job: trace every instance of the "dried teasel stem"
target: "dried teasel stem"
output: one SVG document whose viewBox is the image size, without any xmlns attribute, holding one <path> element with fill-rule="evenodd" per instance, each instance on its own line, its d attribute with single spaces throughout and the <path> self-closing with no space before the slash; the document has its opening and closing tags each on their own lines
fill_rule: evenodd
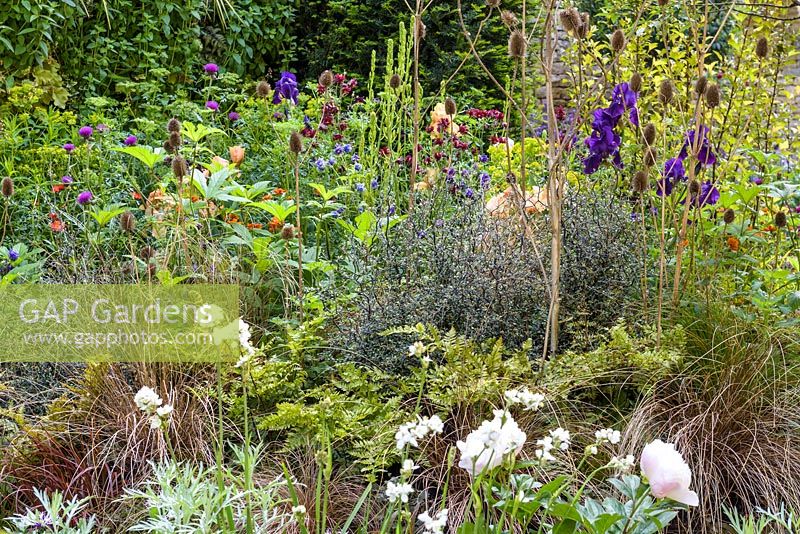
<svg viewBox="0 0 800 534">
<path fill-rule="evenodd" d="M 298 251 L 298 286 L 299 308 L 299 319 L 302 324 L 303 318 L 304 288 L 303 279 L 303 263 L 302 265 L 303 251 L 301 217 L 300 176 L 299 169 L 299 155 L 302 150 L 302 138 L 299 133 L 293 132 L 289 139 L 289 147 L 290 151 L 293 155 L 293 167 L 295 182 L 295 190 L 296 220 Z"/>
</svg>

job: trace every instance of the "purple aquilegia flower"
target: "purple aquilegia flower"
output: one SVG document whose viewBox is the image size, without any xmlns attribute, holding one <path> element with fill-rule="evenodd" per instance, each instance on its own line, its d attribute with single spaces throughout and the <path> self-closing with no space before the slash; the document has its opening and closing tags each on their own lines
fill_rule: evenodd
<svg viewBox="0 0 800 534">
<path fill-rule="evenodd" d="M 132 146 L 136 145 L 138 141 L 137 137 L 133 135 L 128 135 L 123 142 L 126 146 Z"/>
<path fill-rule="evenodd" d="M 465 196 L 469 199 L 473 199 L 475 195 L 473 188 L 467 187 L 465 191 Z"/>
<path fill-rule="evenodd" d="M 379 183 L 377 178 L 375 178 L 371 181 L 370 186 L 372 190 L 373 188 L 373 190 L 378 188 Z"/>
<path fill-rule="evenodd" d="M 716 162 L 716 156 L 713 152 L 707 136 L 709 132 L 709 128 L 703 125 L 698 128 L 689 130 L 686 134 L 684 142 L 679 155 L 679 159 L 684 160 L 688 157 L 688 150 L 691 146 L 693 150 L 697 144 L 697 152 L 694 154 L 700 164 L 706 166 L 714 165 Z M 700 138 L 699 142 L 696 141 L 696 136 L 699 132 Z"/>
<path fill-rule="evenodd" d="M 480 186 L 484 191 L 489 189 L 491 184 L 491 176 L 486 172 L 481 172 L 479 176 Z"/>
<path fill-rule="evenodd" d="M 70 143 L 65 143 L 62 148 L 69 154 L 71 154 L 75 149 L 76 148 L 74 144 Z"/>
<path fill-rule="evenodd" d="M 79 129 L 78 134 L 85 139 L 87 139 L 92 136 L 94 132 L 92 127 L 90 126 L 84 126 Z"/>
<path fill-rule="evenodd" d="M 634 126 L 638 126 L 637 93 L 632 90 L 626 82 L 618 85 L 613 89 L 611 102 L 607 108 L 599 108 L 593 112 L 592 133 L 584 142 L 589 151 L 589 155 L 583 160 L 585 174 L 592 174 L 598 170 L 603 161 L 610 157 L 614 166 L 619 168 L 623 166 L 619 150 L 621 140 L 619 135 L 614 131 L 623 115 L 627 112 L 629 120 Z"/>
<path fill-rule="evenodd" d="M 228 119 L 232 122 L 236 122 L 236 121 L 240 120 L 240 114 L 234 111 L 231 111 L 228 115 Z"/>
<path fill-rule="evenodd" d="M 287 71 L 283 71 L 280 78 L 276 84 L 274 93 L 273 102 L 274 104 L 278 104 L 287 99 L 296 105 L 298 101 L 299 91 L 296 76 L 292 73 Z"/>
<path fill-rule="evenodd" d="M 90 202 L 93 198 L 93 194 L 89 191 L 88 190 L 80 193 L 77 198 L 77 203 L 82 206 L 85 205 Z"/>
<path fill-rule="evenodd" d="M 66 176 L 62 176 L 61 180 L 62 184 L 68 185 L 73 183 L 73 181 L 74 181 L 72 177 L 68 175 L 64 175 Z"/>
<path fill-rule="evenodd" d="M 219 66 L 213 63 L 209 63 L 204 65 L 204 71 L 208 74 L 212 74 L 210 75 L 217 74 L 219 70 Z"/>
<path fill-rule="evenodd" d="M 8 259 L 13 262 L 17 260 L 19 258 L 19 254 L 16 250 L 12 249 L 11 248 L 8 252 Z"/>
<path fill-rule="evenodd" d="M 760 176 L 756 175 L 754 175 L 750 177 L 750 181 L 754 184 L 757 185 L 761 185 L 763 184 L 763 180 Z"/>
<path fill-rule="evenodd" d="M 213 100 L 210 100 L 206 102 L 205 106 L 206 108 L 215 112 L 219 109 L 219 103 Z"/>
<path fill-rule="evenodd" d="M 360 193 L 362 193 L 365 191 L 365 187 L 363 183 L 356 183 L 355 186 L 356 191 Z"/>
</svg>

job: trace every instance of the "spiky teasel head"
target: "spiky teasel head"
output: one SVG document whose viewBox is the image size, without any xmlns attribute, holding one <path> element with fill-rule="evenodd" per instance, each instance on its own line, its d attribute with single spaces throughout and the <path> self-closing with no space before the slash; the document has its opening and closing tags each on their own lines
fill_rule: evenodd
<svg viewBox="0 0 800 534">
<path fill-rule="evenodd" d="M 169 138 L 169 143 L 173 151 L 177 151 L 182 144 L 182 138 L 179 132 L 171 132 Z"/>
<path fill-rule="evenodd" d="M 715 108 L 719 106 L 721 98 L 719 84 L 713 83 L 707 86 L 705 93 L 705 97 L 706 103 L 709 108 Z"/>
<path fill-rule="evenodd" d="M 769 46 L 767 38 L 762 36 L 757 41 L 755 49 L 756 56 L 761 60 L 765 59 L 768 55 L 769 51 Z"/>
<path fill-rule="evenodd" d="M 640 194 L 648 190 L 649 184 L 649 174 L 647 170 L 641 169 L 635 173 L 632 182 L 632 188 L 634 192 Z"/>
<path fill-rule="evenodd" d="M 260 80 L 256 86 L 256 95 L 262 98 L 266 98 L 271 95 L 272 90 L 271 85 L 265 80 Z"/>
<path fill-rule="evenodd" d="M 669 2 L 669 0 L 658 0 L 658 5 L 661 7 L 665 7 Z"/>
<path fill-rule="evenodd" d="M 561 11 L 559 15 L 563 28 L 570 34 L 577 35 L 578 30 L 582 23 L 580 14 L 576 8 L 571 7 Z"/>
<path fill-rule="evenodd" d="M 705 92 L 707 87 L 708 82 L 706 76 L 700 76 L 695 84 L 695 91 L 698 95 L 702 96 Z"/>
<path fill-rule="evenodd" d="M 653 147 L 648 147 L 644 155 L 644 165 L 647 167 L 652 167 L 656 164 L 657 156 L 657 150 Z"/>
<path fill-rule="evenodd" d="M 513 30 L 510 35 L 508 45 L 509 56 L 515 58 L 521 58 L 525 56 L 526 50 L 526 41 L 524 36 L 520 30 Z"/>
<path fill-rule="evenodd" d="M 165 140 L 162 146 L 163 150 L 168 153 L 170 153 L 174 151 L 174 149 L 169 140 Z"/>
<path fill-rule="evenodd" d="M 396 73 L 390 77 L 389 84 L 390 88 L 394 90 L 397 90 L 400 86 L 402 82 L 401 77 Z"/>
<path fill-rule="evenodd" d="M 182 156 L 177 156 L 173 158 L 171 165 L 172 171 L 175 177 L 179 179 L 187 175 L 188 172 L 186 160 Z"/>
<path fill-rule="evenodd" d="M 126 233 L 131 233 L 135 230 L 136 224 L 136 219 L 134 215 L 130 211 L 126 211 L 120 215 L 119 221 L 121 230 Z"/>
<path fill-rule="evenodd" d="M 626 39 L 624 34 L 621 29 L 616 29 L 612 34 L 610 41 L 611 47 L 613 51 L 617 54 L 621 52 L 624 48 L 626 43 Z"/>
<path fill-rule="evenodd" d="M 293 225 L 287 223 L 283 227 L 281 231 L 281 238 L 285 240 L 292 240 L 295 236 L 295 229 Z"/>
<path fill-rule="evenodd" d="M 140 249 L 138 254 L 140 258 L 146 261 L 156 256 L 156 251 L 153 247 L 149 246 L 145 246 Z"/>
<path fill-rule="evenodd" d="M 787 217 L 785 212 L 780 211 L 775 214 L 774 222 L 775 226 L 779 228 L 783 228 L 787 226 Z"/>
<path fill-rule="evenodd" d="M 504 24 L 510 29 L 514 29 L 518 24 L 518 19 L 516 15 L 512 12 L 508 10 L 504 10 L 501 14 L 501 19 Z"/>
<path fill-rule="evenodd" d="M 629 86 L 631 90 L 637 93 L 641 91 L 642 86 L 643 82 L 643 78 L 641 74 L 637 72 L 633 74 L 629 82 Z"/>
<path fill-rule="evenodd" d="M 4 177 L 0 183 L 0 193 L 2 193 L 2 197 L 9 198 L 14 195 L 14 185 L 13 180 L 9 177 Z"/>
<path fill-rule="evenodd" d="M 292 132 L 289 139 L 289 145 L 290 151 L 296 155 L 300 153 L 303 147 L 303 143 L 301 135 L 297 132 Z"/>
<path fill-rule="evenodd" d="M 672 82 L 667 79 L 662 81 L 659 87 L 659 99 L 663 105 L 668 105 L 673 101 L 674 97 L 674 88 Z"/>
<path fill-rule="evenodd" d="M 586 11 L 581 14 L 581 25 L 579 26 L 577 31 L 578 37 L 582 39 L 587 37 L 590 29 L 590 16 Z"/>
<path fill-rule="evenodd" d="M 691 180 L 689 184 L 689 192 L 692 196 L 696 196 L 700 194 L 701 190 L 701 185 L 699 181 L 695 179 L 696 180 Z"/>
<path fill-rule="evenodd" d="M 320 75 L 318 81 L 319 85 L 325 88 L 329 87 L 334 81 L 334 76 L 331 70 L 324 70 Z"/>
<path fill-rule="evenodd" d="M 643 136 L 645 143 L 649 146 L 653 146 L 657 132 L 655 127 L 652 123 L 648 123 L 643 130 Z"/>
<path fill-rule="evenodd" d="M 445 101 L 445 110 L 446 114 L 450 116 L 454 116 L 455 115 L 457 111 L 457 107 L 455 102 L 451 97 L 447 97 Z"/>
<path fill-rule="evenodd" d="M 501 0 L 486 0 L 487 6 L 494 9 L 499 7 L 501 3 Z"/>
<path fill-rule="evenodd" d="M 171 133 L 176 132 L 180 133 L 181 129 L 181 125 L 180 121 L 176 118 L 172 118 L 168 121 L 167 126 L 167 131 Z"/>
<path fill-rule="evenodd" d="M 723 216 L 723 220 L 725 224 L 730 224 L 734 222 L 735 218 L 735 211 L 731 208 L 727 208 L 724 213 Z"/>
</svg>

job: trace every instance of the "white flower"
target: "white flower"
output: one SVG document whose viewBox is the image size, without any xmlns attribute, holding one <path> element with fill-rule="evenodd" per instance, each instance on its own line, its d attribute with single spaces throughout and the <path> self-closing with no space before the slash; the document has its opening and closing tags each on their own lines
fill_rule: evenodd
<svg viewBox="0 0 800 534">
<path fill-rule="evenodd" d="M 418 447 L 417 437 L 414 432 L 417 426 L 415 422 L 409 422 L 401 425 L 395 435 L 396 445 L 398 450 L 403 450 L 407 444 L 413 447 Z"/>
<path fill-rule="evenodd" d="M 697 493 L 688 489 L 691 483 L 692 471 L 679 452 L 675 448 L 674 444 L 665 443 L 660 440 L 655 440 L 643 448 L 640 464 L 642 471 L 650 486 L 651 492 L 656 498 L 667 498 L 691 506 L 696 506 L 700 503 Z"/>
<path fill-rule="evenodd" d="M 412 459 L 407 459 L 402 463 L 401 474 L 406 478 L 412 475 L 415 470 L 419 468 Z"/>
<path fill-rule="evenodd" d="M 621 435 L 620 431 L 609 428 L 595 431 L 596 443 L 599 444 L 607 442 L 612 444 L 616 444 L 620 443 L 621 439 Z"/>
<path fill-rule="evenodd" d="M 587 454 L 592 455 L 594 455 L 598 454 L 599 450 L 597 446 L 595 445 L 588 445 L 586 449 Z"/>
<path fill-rule="evenodd" d="M 551 454 L 554 447 L 553 438 L 549 436 L 544 437 L 544 438 L 537 440 L 536 444 L 539 448 L 535 452 L 536 458 L 543 462 L 555 460 L 555 457 Z"/>
<path fill-rule="evenodd" d="M 520 404 L 524 406 L 525 410 L 532 411 L 538 410 L 544 405 L 545 396 L 539 393 L 533 393 L 526 388 L 521 390 L 513 389 L 507 390 L 504 394 L 504 396 L 509 405 Z"/>
<path fill-rule="evenodd" d="M 173 408 L 171 405 L 167 404 L 157 408 L 156 413 L 159 417 L 163 418 L 167 417 L 173 412 Z"/>
<path fill-rule="evenodd" d="M 429 417 L 418 417 L 417 421 L 408 422 L 401 425 L 395 435 L 395 438 L 398 450 L 402 450 L 407 445 L 414 447 L 419 447 L 419 440 L 424 438 L 430 433 L 437 434 L 441 434 L 444 428 L 444 424 L 441 418 L 436 415 Z"/>
<path fill-rule="evenodd" d="M 154 413 L 158 407 L 162 405 L 162 400 L 152 388 L 145 386 L 143 386 L 136 394 L 134 398 L 135 403 L 139 409 L 149 415 Z"/>
<path fill-rule="evenodd" d="M 404 503 L 408 503 L 410 494 L 413 493 L 413 487 L 408 483 L 395 483 L 389 480 L 385 493 L 390 502 L 394 503 L 399 500 Z"/>
<path fill-rule="evenodd" d="M 249 324 L 240 318 L 239 321 L 239 338 L 240 346 L 242 351 L 243 357 L 250 357 L 256 352 L 250 340 L 251 336 Z M 238 362 L 236 366 L 239 366 Z"/>
<path fill-rule="evenodd" d="M 424 527 L 424 534 L 442 534 L 446 526 L 448 514 L 447 508 L 444 508 L 432 517 L 426 511 L 418 515 L 418 521 L 422 522 Z"/>
<path fill-rule="evenodd" d="M 305 506 L 303 505 L 296 505 L 298 506 L 293 506 L 291 510 L 293 515 L 298 516 L 303 516 L 305 515 L 307 511 Z"/>
<path fill-rule="evenodd" d="M 434 415 L 429 418 L 425 418 L 425 422 L 428 428 L 432 433 L 437 434 L 442 434 L 444 429 L 444 424 L 441 418 L 437 415 Z"/>
<path fill-rule="evenodd" d="M 484 471 L 499 466 L 507 456 L 519 453 L 527 438 L 512 417 L 510 413 L 504 410 L 494 410 L 494 419 L 482 422 L 478 429 L 471 432 L 464 441 L 458 441 L 457 446 L 462 455 L 458 466 L 467 470 L 474 476 Z"/>
<path fill-rule="evenodd" d="M 555 447 L 556 447 L 565 452 L 569 447 L 571 443 L 570 439 L 570 432 L 560 427 L 550 431 L 550 437 L 552 437 L 553 442 Z"/>
<path fill-rule="evenodd" d="M 161 429 L 163 421 L 162 420 L 159 416 L 154 414 L 155 415 L 149 416 L 150 428 L 153 430 Z"/>
<path fill-rule="evenodd" d="M 624 457 L 613 456 L 607 465 L 608 468 L 616 469 L 622 471 L 629 471 L 633 467 L 635 463 L 635 459 L 633 455 L 628 455 Z"/>
<path fill-rule="evenodd" d="M 409 356 L 419 356 L 423 355 L 426 351 L 425 345 L 422 342 L 418 341 L 408 347 Z"/>
</svg>

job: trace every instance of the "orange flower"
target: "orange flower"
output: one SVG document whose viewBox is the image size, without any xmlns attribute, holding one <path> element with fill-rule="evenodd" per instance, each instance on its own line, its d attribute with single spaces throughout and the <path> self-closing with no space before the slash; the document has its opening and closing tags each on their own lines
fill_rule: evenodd
<svg viewBox="0 0 800 534">
<path fill-rule="evenodd" d="M 262 198 L 263 201 L 268 201 L 272 199 L 273 198 L 271 194 L 265 194 Z"/>
<path fill-rule="evenodd" d="M 286 190 L 281 188 L 277 188 L 273 190 L 273 195 L 278 196 L 283 195 L 288 191 Z"/>
<path fill-rule="evenodd" d="M 283 225 L 281 221 L 277 217 L 273 217 L 270 222 L 268 226 L 268 230 L 273 233 L 277 231 L 282 228 Z"/>
<path fill-rule="evenodd" d="M 137 201 L 142 199 L 142 195 L 139 193 L 135 191 L 132 191 L 131 194 L 132 198 Z"/>
<path fill-rule="evenodd" d="M 739 251 L 740 243 L 739 239 L 733 236 L 731 236 L 727 238 L 727 243 L 730 250 L 734 252 L 738 252 Z"/>
<path fill-rule="evenodd" d="M 771 224 L 764 228 L 764 230 L 770 232 L 774 232 L 776 229 L 777 228 L 773 225 Z"/>
<path fill-rule="evenodd" d="M 55 219 L 50 222 L 50 227 L 53 232 L 61 232 L 65 229 L 65 225 L 62 221 L 58 219 Z"/>
<path fill-rule="evenodd" d="M 233 213 L 229 213 L 226 219 L 226 221 L 230 224 L 234 224 L 239 222 L 239 219 L 237 215 Z"/>
<path fill-rule="evenodd" d="M 263 227 L 264 226 L 260 223 L 248 223 L 247 226 L 248 229 L 262 229 Z"/>
<path fill-rule="evenodd" d="M 65 188 L 66 186 L 63 184 L 56 184 L 52 186 L 52 189 L 53 193 L 58 193 L 62 192 Z"/>
<path fill-rule="evenodd" d="M 243 160 L 245 155 L 245 151 L 243 147 L 239 146 L 233 146 L 229 148 L 230 158 L 233 163 L 237 165 L 241 164 Z"/>
</svg>

